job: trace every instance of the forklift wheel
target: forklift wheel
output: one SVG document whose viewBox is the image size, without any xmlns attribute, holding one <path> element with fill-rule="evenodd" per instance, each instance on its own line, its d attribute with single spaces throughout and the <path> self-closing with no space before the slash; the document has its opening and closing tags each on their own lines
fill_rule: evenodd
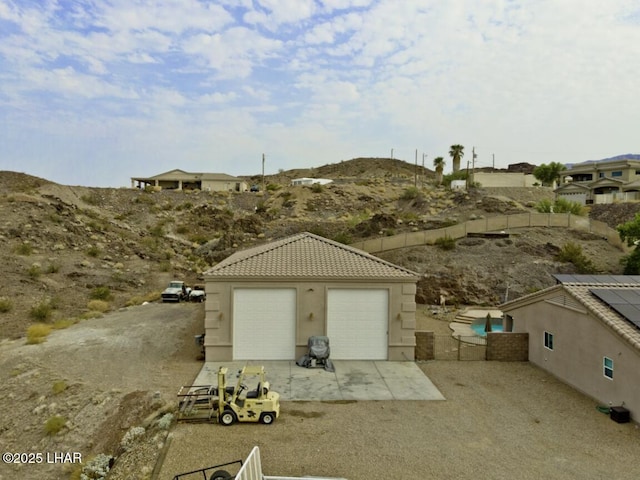
<svg viewBox="0 0 640 480">
<path fill-rule="evenodd" d="M 213 473 L 209 479 L 210 480 L 227 480 L 232 478 L 232 477 L 229 472 L 228 472 L 224 470 L 218 470 Z"/>
<path fill-rule="evenodd" d="M 234 412 L 230 410 L 225 410 L 220 416 L 219 421 L 222 425 L 227 426 L 229 426 L 236 422 L 237 418 Z"/>
<path fill-rule="evenodd" d="M 266 424 L 271 424 L 273 423 L 275 419 L 275 415 L 271 412 L 267 412 L 262 414 L 260 419 L 261 423 Z"/>
</svg>

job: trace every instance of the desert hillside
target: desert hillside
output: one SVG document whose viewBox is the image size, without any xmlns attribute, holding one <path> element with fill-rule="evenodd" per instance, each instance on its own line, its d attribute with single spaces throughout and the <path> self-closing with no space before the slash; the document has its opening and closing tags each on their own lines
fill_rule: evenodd
<svg viewBox="0 0 640 480">
<path fill-rule="evenodd" d="M 548 188 L 474 189 L 465 194 L 434 185 L 433 172 L 395 159 L 355 159 L 313 169 L 282 172 L 265 178 L 266 191 L 245 193 L 94 188 L 62 185 L 20 173 L 0 171 L 0 236 L 5 246 L 0 253 L 4 267 L 0 337 L 20 338 L 32 322 L 95 316 L 97 307 L 113 309 L 155 298 L 169 279 L 178 278 L 197 283 L 200 273 L 237 250 L 305 230 L 346 243 L 404 232 L 438 228 L 471 219 L 535 210 L 536 202 L 554 196 Z M 451 302 L 461 304 L 498 304 L 508 294 L 510 299 L 553 284 L 552 273 L 575 271 L 573 264 L 558 262 L 554 257 L 566 242 L 577 242 L 601 273 L 619 273 L 621 252 L 596 236 L 560 229 L 529 229 L 517 232 L 508 239 L 460 239 L 452 250 L 444 251 L 435 246 L 422 246 L 382 253 L 378 256 L 426 275 L 419 287 L 418 301 L 432 304 L 444 291 Z M 592 209 L 591 214 L 613 225 L 635 215 L 635 204 Z M 320 187 L 291 187 L 290 180 L 303 175 L 333 179 L 333 183 Z M 260 176 L 247 179 L 256 183 Z"/>
</svg>

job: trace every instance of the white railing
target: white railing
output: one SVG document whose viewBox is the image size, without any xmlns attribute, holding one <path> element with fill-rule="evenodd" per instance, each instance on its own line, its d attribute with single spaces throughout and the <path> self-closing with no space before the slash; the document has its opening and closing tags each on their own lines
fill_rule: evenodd
<svg viewBox="0 0 640 480">
<path fill-rule="evenodd" d="M 236 480 L 347 480 L 343 478 L 327 477 L 292 477 L 270 476 L 266 476 L 262 474 L 261 460 L 259 447 L 255 446 L 250 453 L 242 467 L 234 478 Z"/>
</svg>

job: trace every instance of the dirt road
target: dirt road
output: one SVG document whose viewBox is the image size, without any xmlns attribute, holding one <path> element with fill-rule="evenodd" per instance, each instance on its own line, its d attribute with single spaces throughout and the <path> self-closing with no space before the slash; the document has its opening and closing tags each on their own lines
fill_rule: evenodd
<svg viewBox="0 0 640 480">
<path fill-rule="evenodd" d="M 130 427 L 137 425 L 164 400 L 173 401 L 180 384 L 192 381 L 202 365 L 197 359 L 198 349 L 193 336 L 202 332 L 203 304 L 161 304 L 155 303 L 120 310 L 99 318 L 84 321 L 64 330 L 54 331 L 42 345 L 25 345 L 24 340 L 4 341 L 0 346 L 0 381 L 3 388 L 0 412 L 0 451 L 5 452 L 80 452 L 84 460 L 96 454 L 117 450 L 121 438 Z M 76 465 L 48 464 L 12 465 L 0 464 L 0 479 L 66 478 Z M 66 426 L 56 435 L 45 435 L 44 424 L 55 415 L 65 419 Z"/>
</svg>

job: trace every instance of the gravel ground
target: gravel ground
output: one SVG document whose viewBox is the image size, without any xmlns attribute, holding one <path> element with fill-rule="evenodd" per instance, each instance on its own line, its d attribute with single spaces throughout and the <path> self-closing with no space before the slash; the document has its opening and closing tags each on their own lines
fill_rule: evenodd
<svg viewBox="0 0 640 480">
<path fill-rule="evenodd" d="M 446 397 L 446 401 L 368 402 L 283 402 L 280 418 L 271 426 L 240 424 L 227 428 L 218 425 L 196 424 L 179 424 L 172 432 L 170 445 L 158 479 L 168 480 L 178 473 L 246 457 L 254 445 L 260 446 L 264 473 L 268 475 L 312 475 L 341 476 L 351 480 L 392 478 L 415 479 L 435 478 L 442 479 L 568 479 L 637 479 L 640 454 L 640 430 L 636 424 L 617 424 L 596 409 L 597 404 L 529 363 L 461 362 L 434 361 L 421 364 L 423 370 Z"/>
</svg>

